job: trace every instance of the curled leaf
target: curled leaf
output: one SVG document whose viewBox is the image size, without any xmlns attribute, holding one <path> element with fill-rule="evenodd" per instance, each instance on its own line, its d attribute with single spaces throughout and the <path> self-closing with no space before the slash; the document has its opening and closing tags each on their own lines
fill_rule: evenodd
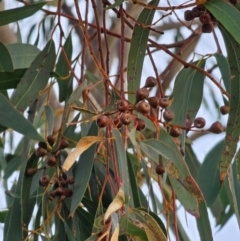
<svg viewBox="0 0 240 241">
<path fill-rule="evenodd" d="M 103 138 L 102 137 L 94 136 L 85 136 L 79 141 L 75 149 L 69 154 L 64 163 L 62 168 L 64 169 L 62 170 L 68 171 L 74 163 L 77 158 L 78 157 L 93 144 L 99 141 L 103 140 Z"/>
<path fill-rule="evenodd" d="M 111 203 L 107 209 L 105 214 L 104 217 L 104 222 L 106 222 L 112 213 L 118 210 L 123 206 L 125 201 L 124 194 L 123 190 L 121 189 L 120 188 L 116 196 Z"/>
</svg>

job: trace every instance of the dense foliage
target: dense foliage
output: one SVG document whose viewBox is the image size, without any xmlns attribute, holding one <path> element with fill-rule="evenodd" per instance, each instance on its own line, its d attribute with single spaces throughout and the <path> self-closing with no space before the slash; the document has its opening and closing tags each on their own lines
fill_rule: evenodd
<svg viewBox="0 0 240 241">
<path fill-rule="evenodd" d="M 0 44 L 0 165 L 6 197 L 6 209 L 0 211 L 0 220 L 4 225 L 4 241 L 27 240 L 89 241 L 93 240 L 188 241 L 190 236 L 179 220 L 178 209 L 182 206 L 188 214 L 195 217 L 201 241 L 212 241 L 213 237 L 207 207 L 221 229 L 234 214 L 240 224 L 240 172 L 238 144 L 240 129 L 239 121 L 240 111 L 240 5 L 237 1 L 205 0 L 189 1 L 175 6 L 173 1 L 162 2 L 158 0 L 146 1 L 105 0 L 59 1 L 21 1 L 21 6 L 0 12 L 0 26 L 15 23 L 17 42 L 12 44 Z M 200 37 L 207 39 L 207 44 L 212 46 L 213 50 L 206 49 Z M 195 52 L 196 44 L 201 44 L 202 52 Z M 205 148 L 210 150 L 206 155 Z"/>
</svg>

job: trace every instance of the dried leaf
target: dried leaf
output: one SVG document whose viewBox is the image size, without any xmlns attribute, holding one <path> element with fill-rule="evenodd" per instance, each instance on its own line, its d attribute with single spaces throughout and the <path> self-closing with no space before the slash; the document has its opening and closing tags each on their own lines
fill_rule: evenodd
<svg viewBox="0 0 240 241">
<path fill-rule="evenodd" d="M 63 170 L 68 171 L 74 163 L 78 156 L 79 156 L 93 144 L 99 141 L 103 140 L 103 137 L 93 136 L 85 136 L 79 141 L 76 147 L 68 156 L 65 161 L 63 165 Z"/>
<path fill-rule="evenodd" d="M 116 196 L 111 203 L 107 209 L 105 214 L 104 217 L 104 222 L 106 222 L 112 213 L 120 209 L 123 205 L 125 201 L 124 194 L 123 190 L 121 189 L 120 188 Z"/>
<path fill-rule="evenodd" d="M 110 241 L 118 241 L 119 231 L 119 224 L 118 222 L 116 229 L 114 231 Z"/>
</svg>

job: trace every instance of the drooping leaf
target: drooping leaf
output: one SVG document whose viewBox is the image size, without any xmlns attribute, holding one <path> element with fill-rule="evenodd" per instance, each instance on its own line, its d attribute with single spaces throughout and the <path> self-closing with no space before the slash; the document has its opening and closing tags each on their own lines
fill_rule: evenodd
<svg viewBox="0 0 240 241">
<path fill-rule="evenodd" d="M 56 67 L 56 72 L 61 76 L 67 76 L 69 73 L 69 68 L 65 59 L 66 57 L 71 64 L 72 52 L 72 38 L 70 33 L 64 44 L 63 48 L 65 52 L 65 54 L 64 55 L 63 50 L 61 51 Z M 68 94 L 72 92 L 72 78 L 70 75 L 70 77 L 64 80 L 58 80 L 59 92 L 59 101 L 61 102 L 67 100 L 68 96 L 69 98 Z"/>
<path fill-rule="evenodd" d="M 196 219 L 199 233 L 201 240 L 202 241 L 207 241 L 205 240 L 213 241 L 213 239 L 212 232 L 208 215 L 207 208 L 205 202 L 201 202 L 199 205 L 200 217 Z"/>
<path fill-rule="evenodd" d="M 23 111 L 32 103 L 37 99 L 39 95 L 39 91 L 43 90 L 46 86 L 49 78 L 50 73 L 54 67 L 55 59 L 55 46 L 53 41 L 50 41 L 40 53 L 39 53 L 25 73 L 11 99 L 11 103 L 19 110 Z"/>
<path fill-rule="evenodd" d="M 45 108 L 46 117 L 48 126 L 47 127 L 48 131 L 48 135 L 51 135 L 53 133 L 54 121 L 54 113 L 52 107 L 50 105 L 46 105 Z"/>
<path fill-rule="evenodd" d="M 77 164 L 76 171 L 74 172 L 78 175 L 75 175 L 75 184 L 73 190 L 73 194 L 71 202 L 70 211 L 71 215 L 72 215 L 74 211 L 75 211 L 82 199 L 88 184 L 91 174 L 94 161 L 94 159 L 96 144 L 93 144 L 93 145 L 82 153 Z M 96 136 L 98 131 L 98 129 L 95 123 L 93 123 L 90 128 L 89 132 L 88 133 L 89 136 Z"/>
<path fill-rule="evenodd" d="M 140 209 L 133 209 L 132 211 L 140 223 L 140 224 L 145 231 L 147 236 L 148 240 L 155 241 L 167 241 L 167 238 L 162 230 L 153 217 L 152 217 L 146 212 Z"/>
<path fill-rule="evenodd" d="M 216 0 L 210 0 L 212 1 L 208 1 L 204 4 L 206 7 L 211 13 L 224 27 L 240 45 L 240 12 L 232 5 L 229 2 Z"/>
<path fill-rule="evenodd" d="M 69 154 L 62 167 L 64 169 L 62 170 L 68 171 L 72 166 L 77 158 L 85 151 L 91 146 L 95 143 L 103 140 L 103 138 L 98 136 L 86 136 L 82 138 L 81 138 L 78 143 L 75 149 Z"/>
<path fill-rule="evenodd" d="M 81 96 L 84 89 L 86 89 L 87 85 L 87 81 L 85 79 L 81 84 L 77 86 L 77 87 L 71 94 L 68 100 L 68 104 L 74 103 L 73 102 L 78 100 Z"/>
<path fill-rule="evenodd" d="M 216 53 L 212 56 L 214 56 L 217 62 L 220 72 L 221 72 L 223 81 L 226 89 L 228 93 L 230 93 L 230 89 L 231 75 L 229 63 L 227 59 L 221 54 L 220 53 Z"/>
<path fill-rule="evenodd" d="M 230 174 L 228 180 L 229 178 L 229 184 L 232 196 L 233 205 L 234 207 L 235 213 L 238 223 L 239 229 L 240 227 L 240 182 L 237 176 L 237 161 L 235 160 L 230 170 Z"/>
<path fill-rule="evenodd" d="M 24 118 L 24 116 L 17 111 L 4 96 L 0 93 L 0 114 L 1 116 L 0 121 L 0 125 L 2 125 L 6 127 L 11 128 L 16 131 L 30 138 L 36 140 L 41 141 L 45 140 L 43 138 L 28 120 Z"/>
<path fill-rule="evenodd" d="M 10 72 L 14 70 L 13 65 L 13 63 L 9 52 L 5 45 L 1 42 L 0 43 L 0 51 L 1 55 L 0 60 L 0 72 Z"/>
<path fill-rule="evenodd" d="M 39 54 L 40 50 L 34 45 L 23 43 L 13 43 L 15 44 L 10 44 L 6 45 L 6 47 L 8 50 L 12 59 L 14 69 L 25 69 L 29 68 L 29 67 L 37 55 Z"/>
<path fill-rule="evenodd" d="M 206 156 L 204 160 L 202 165 L 199 170 L 198 181 L 200 187 L 204 195 L 205 200 L 208 206 L 211 206 L 216 198 L 220 190 L 219 173 L 219 166 L 221 158 L 221 155 L 224 145 L 223 141 L 221 141 L 213 148 L 211 150 Z"/>
<path fill-rule="evenodd" d="M 28 17 L 31 16 L 43 7 L 48 2 L 38 2 L 40 3 L 36 3 L 13 9 L 2 11 L 0 13 L 0 26 L 6 25 L 10 23 L 19 21 L 20 20 Z"/>
<path fill-rule="evenodd" d="M 176 78 L 172 95 L 173 101 L 170 109 L 174 111 L 175 117 L 171 123 L 180 125 L 185 126 L 185 122 L 187 114 L 188 114 L 191 120 L 194 120 L 199 109 L 202 101 L 203 91 L 203 85 L 205 76 L 197 70 L 190 68 L 183 68 L 179 73 Z M 205 64 L 205 59 L 192 63 L 203 69 Z"/>
<path fill-rule="evenodd" d="M 119 189 L 118 193 L 117 194 L 114 198 L 110 205 L 108 207 L 104 215 L 104 219 L 103 219 L 105 223 L 107 221 L 111 214 L 120 209 L 124 204 L 125 200 L 124 193 L 122 189 Z"/>
<path fill-rule="evenodd" d="M 149 33 L 149 28 L 145 28 L 144 29 L 144 25 L 150 26 L 152 22 L 154 16 L 155 10 L 153 9 L 149 9 L 145 8 L 147 9 L 143 9 L 139 16 L 137 20 L 138 23 L 142 23 L 143 25 L 143 26 L 139 26 L 139 24 L 135 24 L 133 31 L 128 58 L 127 66 L 128 72 L 127 70 L 128 78 L 128 92 L 131 93 L 135 93 L 135 92 L 140 86 L 141 77 L 143 64 L 144 61 L 147 44 Z M 135 96 L 134 94 L 130 94 L 128 98 L 128 100 L 132 103 L 136 102 L 135 101 Z M 152 6 L 157 6 L 159 2 L 159 0 L 153 0 L 147 5 Z"/>
<path fill-rule="evenodd" d="M 237 148 L 237 144 L 239 140 L 240 130 L 239 120 L 240 110 L 240 97 L 239 93 L 240 85 L 240 74 L 239 76 L 240 68 L 239 58 L 240 56 L 239 50 L 240 44 L 222 27 L 219 28 L 223 36 L 225 43 L 227 51 L 231 74 L 230 97 L 230 105 L 229 116 L 226 131 L 225 141 L 224 148 L 222 154 L 220 166 L 220 182 L 223 182 L 227 174 L 228 170 Z"/>
</svg>

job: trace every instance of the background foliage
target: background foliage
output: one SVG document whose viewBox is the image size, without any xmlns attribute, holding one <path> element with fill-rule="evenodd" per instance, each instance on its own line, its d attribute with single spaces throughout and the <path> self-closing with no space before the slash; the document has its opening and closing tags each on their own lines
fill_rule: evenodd
<svg viewBox="0 0 240 241">
<path fill-rule="evenodd" d="M 239 92 L 240 78 L 240 59 L 239 55 L 240 37 L 240 20 L 239 5 L 237 1 L 191 1 L 180 4 L 176 1 L 163 2 L 158 0 L 148 1 L 58 1 L 18 1 L 13 8 L 0 12 L 1 31 L 5 31 L 9 23 L 16 31 L 14 36 L 0 43 L 0 153 L 1 183 L 5 191 L 6 209 L 0 209 L 0 221 L 3 225 L 4 240 L 99 240 L 161 240 L 193 240 L 179 214 L 183 206 L 188 218 L 195 217 L 200 241 L 215 240 L 209 215 L 213 216 L 219 229 L 223 228 L 232 216 L 240 226 L 240 172 L 238 144 L 240 128 L 239 124 L 240 102 Z"/>
</svg>

